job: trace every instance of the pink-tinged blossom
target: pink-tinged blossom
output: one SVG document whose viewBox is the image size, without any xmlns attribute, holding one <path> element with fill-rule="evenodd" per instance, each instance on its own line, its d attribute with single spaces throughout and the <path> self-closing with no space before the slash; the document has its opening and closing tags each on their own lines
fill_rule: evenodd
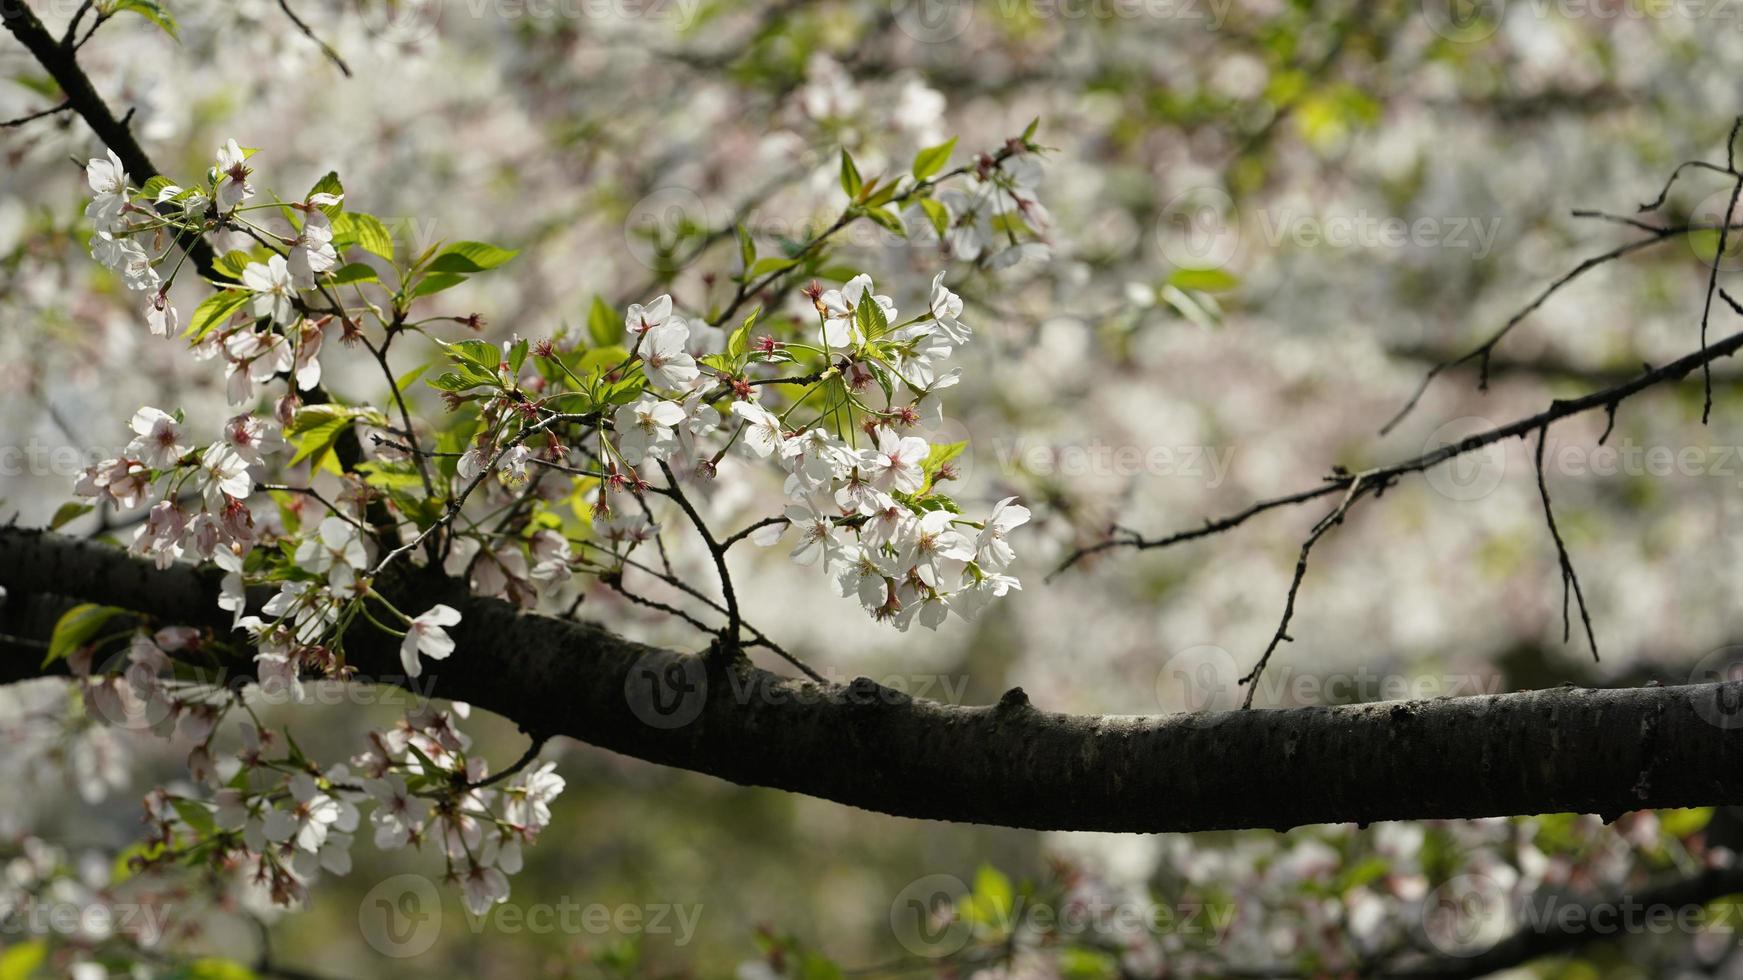
<svg viewBox="0 0 1743 980">
<path fill-rule="evenodd" d="M 872 484 L 879 490 L 913 494 L 922 489 L 925 483 L 925 475 L 922 468 L 929 451 L 927 444 L 923 439 L 911 436 L 902 437 L 886 427 L 878 430 L 878 447 L 862 454 L 862 467 L 869 473 Z"/>
<path fill-rule="evenodd" d="M 694 359 L 686 350 L 689 333 L 688 327 L 675 318 L 659 326 L 649 329 L 640 340 L 640 356 L 644 372 L 650 384 L 659 389 L 684 389 L 701 375 Z"/>
<path fill-rule="evenodd" d="M 664 325 L 670 320 L 674 305 L 669 295 L 662 295 L 645 306 L 638 304 L 632 304 L 628 307 L 625 318 L 625 327 L 633 335 L 639 335 Z"/>
<path fill-rule="evenodd" d="M 153 469 L 168 469 L 192 448 L 183 441 L 181 424 L 172 416 L 154 407 L 142 407 L 132 417 L 130 427 L 137 437 L 127 447 L 128 455 L 137 458 Z"/>
</svg>

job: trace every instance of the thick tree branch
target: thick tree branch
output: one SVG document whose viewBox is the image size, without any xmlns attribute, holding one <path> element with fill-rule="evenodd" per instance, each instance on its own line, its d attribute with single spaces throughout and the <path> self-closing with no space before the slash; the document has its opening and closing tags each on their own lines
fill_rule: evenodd
<svg viewBox="0 0 1743 980">
<path fill-rule="evenodd" d="M 466 700 L 543 734 L 564 734 L 635 758 L 902 816 L 1048 829 L 1151 832 L 1573 811 L 1615 815 L 1638 808 L 1743 803 L 1743 683 L 1621 690 L 1567 688 L 1462 699 L 1148 717 L 1066 715 L 1038 710 L 1016 689 L 994 706 L 964 707 L 911 698 L 862 679 L 845 686 L 784 679 L 737 660 L 652 649 L 595 626 L 522 613 L 501 601 L 470 596 L 459 583 L 429 574 L 385 586 L 409 610 L 445 602 L 463 611 L 454 657 L 433 666 L 434 696 Z M 213 571 L 178 565 L 165 570 L 106 546 L 39 531 L 0 529 L 0 582 L 14 603 L 48 583 L 56 594 L 134 609 L 159 620 L 226 628 Z M 365 677 L 396 683 L 398 639 L 361 626 L 346 637 L 347 660 Z M 6 649 L 5 677 L 30 676 L 37 663 Z"/>
</svg>

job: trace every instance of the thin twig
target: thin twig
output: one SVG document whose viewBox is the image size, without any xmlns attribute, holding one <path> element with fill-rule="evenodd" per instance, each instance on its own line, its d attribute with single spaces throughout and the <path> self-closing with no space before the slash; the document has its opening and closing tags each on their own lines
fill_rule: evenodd
<svg viewBox="0 0 1743 980">
<path fill-rule="evenodd" d="M 1389 484 L 1401 476 L 1423 471 L 1460 456 L 1506 440 L 1528 436 L 1546 424 L 1596 409 L 1610 410 L 1625 399 L 1664 382 L 1679 379 L 1707 363 L 1743 350 L 1743 331 L 1657 368 L 1648 368 L 1628 381 L 1574 399 L 1554 401 L 1547 411 L 1478 433 L 1426 453 L 1365 473 L 1369 479 Z M 1143 550 L 1164 547 L 1233 529 L 1258 515 L 1278 508 L 1304 503 L 1348 488 L 1358 476 L 1342 471 L 1329 476 L 1317 487 L 1257 502 L 1237 512 L 1195 528 L 1152 539 L 1129 533 L 1080 548 L 1068 555 L 1047 578 L 1052 579 L 1089 556 L 1120 546 Z M 1741 315 L 1743 308 L 1720 289 L 1719 293 Z"/>
<path fill-rule="evenodd" d="M 36 120 L 72 110 L 74 107 L 71 101 L 67 100 L 53 107 L 10 120 L 0 121 L 0 128 L 9 128 L 18 127 Z"/>
<path fill-rule="evenodd" d="M 319 46 L 325 56 L 337 66 L 344 76 L 348 78 L 352 76 L 351 70 L 341 56 L 326 42 L 316 35 L 312 28 L 297 15 L 286 0 L 279 0 L 279 6 L 284 13 L 305 36 Z"/>
<path fill-rule="evenodd" d="M 1571 637 L 1568 599 L 1570 590 L 1577 602 L 1580 614 L 1595 661 L 1599 659 L 1592 623 L 1579 581 L 1568 550 L 1556 524 L 1544 470 L 1544 449 L 1549 426 L 1546 422 L 1539 430 L 1535 459 L 1537 484 L 1544 509 L 1546 522 L 1557 550 L 1563 586 L 1562 616 L 1564 629 L 1563 642 L 1567 642 Z"/>
<path fill-rule="evenodd" d="M 1250 708 L 1258 687 L 1257 682 L 1272 655 L 1281 643 L 1294 641 L 1287 631 L 1292 619 L 1298 594 L 1305 577 L 1309 555 L 1316 544 L 1332 527 L 1341 524 L 1351 506 L 1369 484 L 1364 484 L 1365 474 L 1358 474 L 1352 478 L 1347 492 L 1337 507 L 1317 523 L 1301 547 L 1279 626 L 1253 669 L 1238 680 L 1241 685 L 1249 685 L 1243 701 L 1243 708 Z M 1385 484 L 1378 484 L 1375 489 L 1382 489 Z"/>
</svg>

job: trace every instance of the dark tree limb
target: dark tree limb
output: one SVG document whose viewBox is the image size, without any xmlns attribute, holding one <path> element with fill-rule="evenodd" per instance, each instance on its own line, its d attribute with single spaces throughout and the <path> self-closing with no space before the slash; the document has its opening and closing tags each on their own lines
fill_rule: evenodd
<svg viewBox="0 0 1743 980">
<path fill-rule="evenodd" d="M 750 785 L 782 789 L 894 815 L 1043 829 L 1156 832 L 1576 811 L 1615 816 L 1633 809 L 1743 803 L 1743 682 L 1618 690 L 1568 688 L 1458 699 L 1146 717 L 1074 716 L 1038 710 L 1016 689 L 992 706 L 966 707 L 914 699 L 861 678 L 846 686 L 785 679 L 740 661 L 648 648 L 595 625 L 526 614 L 501 601 L 471 596 L 462 584 L 428 573 L 384 585 L 411 612 L 443 601 L 462 611 L 455 655 L 429 667 L 434 697 L 462 699 L 543 734 L 565 735 L 626 755 Z M 228 628 L 228 615 L 217 609 L 215 570 L 179 565 L 164 570 L 112 548 L 47 532 L 0 528 L 0 584 L 14 601 L 46 586 L 66 598 L 117 605 L 169 622 Z M 399 684 L 398 639 L 361 625 L 345 637 L 346 658 L 362 677 Z M 33 677 L 38 661 L 8 647 L 0 678 Z"/>
</svg>

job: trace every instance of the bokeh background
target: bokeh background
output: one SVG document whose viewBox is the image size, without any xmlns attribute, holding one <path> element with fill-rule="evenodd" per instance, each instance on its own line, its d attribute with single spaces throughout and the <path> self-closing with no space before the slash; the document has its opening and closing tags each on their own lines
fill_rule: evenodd
<svg viewBox="0 0 1743 980">
<path fill-rule="evenodd" d="M 481 312 L 492 340 L 582 324 L 595 296 L 617 309 L 665 291 L 693 310 L 730 288 L 735 247 L 706 233 L 742 222 L 769 251 L 838 212 L 837 149 L 849 147 L 863 172 L 902 171 L 918 149 L 958 135 L 959 154 L 996 149 L 1038 118 L 1048 249 L 1001 269 L 981 268 L 861 222 L 843 253 L 915 310 L 934 271 L 947 269 L 975 330 L 939 439 L 967 438 L 958 499 L 1020 495 L 1036 517 L 1015 539 L 1024 589 L 977 623 L 903 635 L 837 612 L 828 583 L 774 552 L 736 554 L 750 620 L 834 678 L 863 675 L 939 699 L 982 704 L 1015 684 L 1049 710 L 1129 714 L 1225 707 L 1276 627 L 1300 542 L 1323 509 L 1286 509 L 1179 549 L 1111 552 L 1044 582 L 1064 555 L 1118 527 L 1164 533 L 1315 483 L 1328 471 L 1402 459 L 1694 350 L 1714 236 L 1678 235 L 1580 277 L 1520 323 L 1495 352 L 1486 391 L 1473 364 L 1445 371 L 1395 431 L 1377 433 L 1436 362 L 1468 351 L 1580 262 L 1641 235 L 1576 209 L 1633 215 L 1683 159 L 1724 160 L 1743 67 L 1743 7 L 1566 0 L 1304 3 L 1221 0 L 909 0 L 750 4 L 717 0 L 292 1 L 294 9 L 352 68 L 348 78 L 268 0 L 165 0 L 181 25 L 179 44 L 138 17 L 118 17 L 79 52 L 83 64 L 161 167 L 193 176 L 226 138 L 259 148 L 256 182 L 290 195 L 337 169 L 354 207 L 398 220 L 403 242 L 481 239 L 523 250 L 511 268 L 449 292 L 447 307 Z M 996 894 L 996 877 L 1229 912 L 1220 935 L 1161 928 L 1100 938 L 1076 960 L 1025 950 L 998 976 L 1355 972 L 1379 954 L 1421 942 L 1424 903 L 1445 881 L 1476 872 L 1511 895 L 1628 888 L 1710 860 L 1706 813 L 1504 821 L 1187 836 L 1062 835 L 904 821 L 640 763 L 574 743 L 550 747 L 568 783 L 555 821 L 514 883 L 513 906 L 699 907 L 693 936 L 622 927 L 536 932 L 468 920 L 450 888 L 435 945 L 415 956 L 383 956 L 358 923 L 373 888 L 398 874 L 438 875 L 440 862 L 358 846 L 352 874 L 325 882 L 303 913 L 264 916 L 276 961 L 327 976 L 729 975 L 798 965 L 760 958 L 760 926 L 855 970 L 977 969 L 915 950 L 892 923 L 906 887 L 940 874 Z M 1604 657 L 1562 637 L 1561 582 L 1525 443 L 1510 443 L 1365 501 L 1316 551 L 1290 633 L 1256 700 L 1262 707 L 1710 677 L 1732 664 L 1743 541 L 1743 372 L 1720 363 L 1710 424 L 1693 380 L 1628 400 L 1600 448 L 1601 414 L 1551 430 L 1548 477 Z M 144 331 L 137 309 L 78 242 L 91 133 L 65 114 L 0 133 L 0 495 L 23 524 L 48 522 L 82 466 L 125 442 L 125 419 L 142 403 L 212 415 L 224 407 L 221 374 Z M 39 719 L 65 696 L 50 681 L 9 690 L 0 831 L 87 849 L 117 849 L 138 833 L 138 795 L 183 773 L 180 754 L 153 739 L 68 733 Z M 1604 940 L 1534 970 L 1557 977 L 1731 970 L 1736 939 L 1706 928 Z M 342 702 L 281 712 L 310 749 L 344 758 L 395 711 Z M 45 108 L 39 67 L 8 37 L 0 45 L 0 119 Z M 1719 221 L 1730 185 L 1698 170 L 1680 179 L 1653 222 Z M 634 637 L 683 647 L 696 636 L 600 590 L 589 614 Z M 253 963 L 258 937 L 246 910 L 212 908 L 190 942 Z M 81 737 L 115 757 L 112 785 L 93 803 L 63 771 Z M 329 349 L 327 386 L 351 400 L 379 397 L 372 367 Z M 779 487 L 740 481 L 708 502 L 724 518 L 765 514 Z M 471 725 L 504 766 L 523 748 L 511 725 L 480 716 Z M 33 3 L 52 29 L 77 4 Z M 701 577 L 706 555 L 678 549 Z"/>
</svg>

